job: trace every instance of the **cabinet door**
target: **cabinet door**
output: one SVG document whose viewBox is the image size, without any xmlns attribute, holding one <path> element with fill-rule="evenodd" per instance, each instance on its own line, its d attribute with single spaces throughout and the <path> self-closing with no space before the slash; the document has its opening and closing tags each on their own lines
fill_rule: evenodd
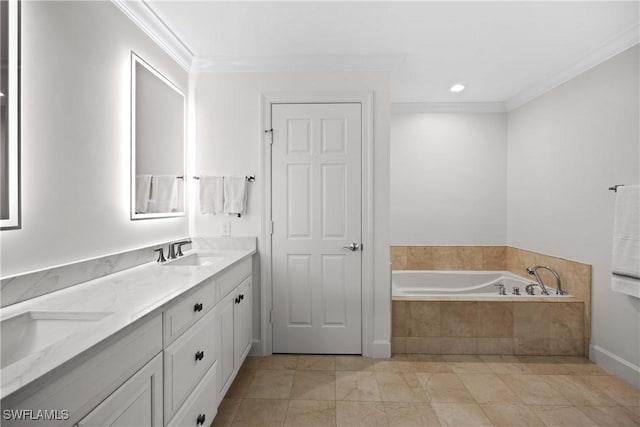
<svg viewBox="0 0 640 427">
<path fill-rule="evenodd" d="M 161 352 L 108 397 L 77 424 L 79 427 L 98 426 L 119 426 L 124 427 L 163 426 L 162 399 L 162 371 L 163 373 Z"/>
<path fill-rule="evenodd" d="M 233 378 L 235 372 L 234 357 L 234 314 L 236 303 L 236 293 L 232 292 L 220 302 L 216 308 L 217 322 L 217 326 L 219 330 L 217 334 L 219 340 L 218 345 L 218 382 L 219 400 L 221 401 Z"/>
<path fill-rule="evenodd" d="M 234 351 L 236 368 L 238 370 L 246 357 L 251 347 L 252 341 L 252 284 L 251 277 L 247 277 L 238 287 L 235 293 L 238 297 L 239 301 L 235 306 L 235 315 L 234 324 L 236 336 L 235 347 Z"/>
</svg>

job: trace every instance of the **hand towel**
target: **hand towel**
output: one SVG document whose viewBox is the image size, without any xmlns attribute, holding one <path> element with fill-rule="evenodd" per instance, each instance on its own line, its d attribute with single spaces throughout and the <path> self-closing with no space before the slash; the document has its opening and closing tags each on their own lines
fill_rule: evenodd
<svg viewBox="0 0 640 427">
<path fill-rule="evenodd" d="M 612 287 L 614 291 L 620 292 L 640 298 L 640 186 L 636 185 L 618 186 L 616 197 L 614 227 L 612 271 Z"/>
<path fill-rule="evenodd" d="M 150 199 L 147 212 L 156 213 L 168 213 L 176 211 L 178 206 L 178 197 L 177 184 L 178 178 L 174 175 L 153 175 L 151 182 L 151 201 Z"/>
<path fill-rule="evenodd" d="M 135 192 L 135 213 L 146 213 L 148 208 L 148 204 L 151 194 L 151 185 L 152 175 L 136 175 Z"/>
<path fill-rule="evenodd" d="M 217 176 L 200 176 L 199 185 L 199 194 L 200 210 L 202 214 L 218 214 L 223 212 L 223 177 Z"/>
<path fill-rule="evenodd" d="M 231 214 L 244 214 L 246 209 L 247 191 L 247 182 L 246 177 L 224 177 L 224 213 Z"/>
</svg>

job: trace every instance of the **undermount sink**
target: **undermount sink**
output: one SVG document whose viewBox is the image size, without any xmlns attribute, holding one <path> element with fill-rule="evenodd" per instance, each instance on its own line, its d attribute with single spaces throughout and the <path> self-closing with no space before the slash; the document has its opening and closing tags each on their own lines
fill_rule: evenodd
<svg viewBox="0 0 640 427">
<path fill-rule="evenodd" d="M 192 253 L 168 262 L 161 264 L 167 266 L 204 266 L 213 264 L 217 260 L 225 255 L 220 254 L 210 253 Z"/>
<path fill-rule="evenodd" d="M 87 312 L 29 311 L 22 314 L 2 320 L 0 324 L 1 346 L 1 368 L 8 366 L 21 359 L 84 329 L 90 327 L 111 313 L 107 312 Z"/>
</svg>

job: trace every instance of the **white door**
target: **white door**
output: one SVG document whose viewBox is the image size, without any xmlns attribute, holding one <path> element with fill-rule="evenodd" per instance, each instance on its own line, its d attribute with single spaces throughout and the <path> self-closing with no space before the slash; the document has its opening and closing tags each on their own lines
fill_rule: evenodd
<svg viewBox="0 0 640 427">
<path fill-rule="evenodd" d="M 273 145 L 272 150 L 272 216 L 274 229 L 272 239 L 273 304 L 273 353 L 361 354 L 361 138 L 361 105 L 357 103 L 342 104 L 273 104 L 272 111 Z"/>
</svg>

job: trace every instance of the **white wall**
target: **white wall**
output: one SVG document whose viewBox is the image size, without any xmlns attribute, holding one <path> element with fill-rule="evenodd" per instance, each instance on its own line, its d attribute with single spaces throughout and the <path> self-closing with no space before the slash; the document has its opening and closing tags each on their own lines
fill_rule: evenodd
<svg viewBox="0 0 640 427">
<path fill-rule="evenodd" d="M 196 208 L 194 223 L 194 233 L 200 236 L 219 235 L 221 222 L 231 221 L 231 235 L 261 236 L 260 204 L 262 200 L 260 192 L 265 179 L 261 174 L 261 145 L 264 139 L 261 117 L 262 94 L 283 92 L 292 93 L 298 92 L 374 91 L 374 205 L 374 233 L 376 245 L 374 249 L 375 281 L 375 315 L 374 334 L 370 341 L 383 342 L 389 347 L 390 330 L 389 229 L 389 147 L 390 81 L 388 73 L 196 73 L 192 90 L 195 95 L 197 154 L 195 172 L 201 175 L 241 175 L 256 174 L 256 182 L 250 185 L 248 213 L 241 218 L 232 218 L 225 216 L 202 215 Z M 254 281 L 254 339 L 260 338 L 259 280 Z"/>
<path fill-rule="evenodd" d="M 508 245 L 592 264 L 592 343 L 591 358 L 640 387 L 640 300 L 610 291 L 613 216 L 615 193 L 607 190 L 609 186 L 622 183 L 640 184 L 639 101 L 639 49 L 637 45 L 630 49 L 510 113 L 508 117 Z"/>
<path fill-rule="evenodd" d="M 506 241 L 506 160 L 507 150 L 506 127 L 506 114 L 475 114 L 414 113 L 410 114 L 393 114 L 391 121 L 391 244 L 399 245 L 504 245 Z"/>
<path fill-rule="evenodd" d="M 160 70 L 186 93 L 188 86 L 188 75 L 110 2 L 29 2 L 23 2 L 22 55 L 22 229 L 2 231 L 0 235 L 2 248 L 1 261 L 2 277 L 37 269 L 135 248 L 186 236 L 189 232 L 187 217 L 138 221 L 130 221 L 129 95 L 130 51 L 134 51 Z"/>
</svg>

